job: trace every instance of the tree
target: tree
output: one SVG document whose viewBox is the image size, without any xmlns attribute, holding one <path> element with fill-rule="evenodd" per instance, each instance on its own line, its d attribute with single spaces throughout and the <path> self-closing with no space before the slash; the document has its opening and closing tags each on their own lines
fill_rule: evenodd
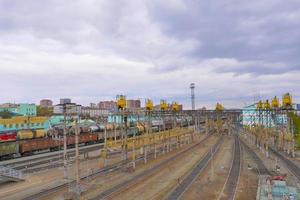
<svg viewBox="0 0 300 200">
<path fill-rule="evenodd" d="M 51 108 L 46 108 L 38 106 L 37 107 L 37 116 L 45 116 L 49 117 L 53 115 L 53 109 Z"/>
<path fill-rule="evenodd" d="M 2 110 L 4 111 L 0 111 L 0 117 L 6 119 L 13 117 L 12 116 L 12 114 L 7 110 Z"/>
</svg>

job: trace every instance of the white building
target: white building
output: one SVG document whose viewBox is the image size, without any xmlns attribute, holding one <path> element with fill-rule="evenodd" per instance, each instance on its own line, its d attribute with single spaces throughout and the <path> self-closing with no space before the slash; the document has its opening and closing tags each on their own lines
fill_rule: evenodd
<svg viewBox="0 0 300 200">
<path fill-rule="evenodd" d="M 86 116 L 93 117 L 91 118 L 103 116 L 107 117 L 109 114 L 109 110 L 105 109 L 103 109 L 92 107 L 82 107 L 81 111 L 81 115 Z"/>
<path fill-rule="evenodd" d="M 53 113 L 56 114 L 64 114 L 64 106 L 65 108 L 66 114 L 69 115 L 79 115 L 81 114 L 82 106 L 74 103 L 69 103 L 65 104 L 59 104 L 54 106 Z"/>
</svg>

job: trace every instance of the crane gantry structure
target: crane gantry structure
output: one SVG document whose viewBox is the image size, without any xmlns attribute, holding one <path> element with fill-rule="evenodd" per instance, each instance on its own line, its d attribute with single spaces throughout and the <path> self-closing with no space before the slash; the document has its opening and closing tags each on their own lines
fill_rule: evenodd
<svg viewBox="0 0 300 200">
<path fill-rule="evenodd" d="M 247 113 L 242 114 L 249 119 L 249 123 L 245 127 L 249 132 L 253 142 L 268 156 L 268 152 L 270 145 L 276 148 L 284 151 L 293 157 L 295 156 L 295 139 L 293 117 L 297 111 L 293 106 L 292 96 L 287 92 L 282 98 L 282 104 L 280 105 L 279 99 L 275 96 L 270 103 L 268 100 L 264 101 L 259 101 L 252 106 L 252 107 L 247 109 Z"/>
<path fill-rule="evenodd" d="M 105 161 L 105 165 L 107 165 L 108 148 L 121 148 L 124 161 L 128 161 L 129 159 L 128 153 L 131 152 L 132 163 L 132 167 L 135 168 L 136 155 L 135 151 L 139 149 L 144 158 L 144 162 L 147 163 L 147 155 L 150 151 L 150 149 L 154 150 L 154 158 L 156 158 L 156 146 L 159 144 L 165 146 L 167 153 L 170 149 L 170 140 L 176 140 L 180 144 L 181 139 L 185 138 L 189 141 L 193 141 L 195 132 L 199 131 L 200 123 L 206 127 L 207 127 L 205 132 L 208 133 L 213 126 L 217 126 L 218 133 L 223 128 L 224 124 L 221 120 L 228 119 L 233 123 L 240 124 L 242 111 L 238 109 L 234 110 L 225 110 L 222 106 L 222 110 L 180 110 L 178 102 L 174 102 L 169 106 L 165 100 L 160 100 L 159 110 L 154 110 L 153 100 L 149 99 L 146 99 L 144 109 L 136 110 L 131 110 L 126 108 L 126 97 L 123 95 L 117 95 L 117 110 L 111 114 L 113 119 L 121 116 L 121 120 L 118 122 L 121 132 L 119 139 L 115 136 L 113 140 L 105 138 L 105 147 L 102 152 L 102 156 Z M 128 132 L 132 122 L 144 126 L 145 131 L 139 135 L 135 133 L 129 137 Z M 159 124 L 158 129 L 154 132 L 152 131 L 153 123 Z M 171 127 L 166 127 L 167 121 Z M 185 123 L 187 128 L 183 128 Z M 173 131 L 167 131 L 171 129 Z"/>
</svg>

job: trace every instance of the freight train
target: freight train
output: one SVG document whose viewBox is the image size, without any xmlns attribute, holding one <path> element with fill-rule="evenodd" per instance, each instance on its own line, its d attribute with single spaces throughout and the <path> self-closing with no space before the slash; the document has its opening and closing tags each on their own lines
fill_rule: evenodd
<svg viewBox="0 0 300 200">
<path fill-rule="evenodd" d="M 51 134 L 47 133 L 47 135 L 44 130 L 21 130 L 17 132 L 8 132 L 0 134 L 1 138 L 0 147 L 0 160 L 3 160 L 23 156 L 31 155 L 40 151 L 55 151 L 63 148 L 63 144 L 61 127 L 57 128 L 56 126 L 57 130 L 50 130 Z M 80 129 L 79 142 L 81 144 L 86 145 L 103 142 L 104 138 L 104 126 L 94 125 L 88 128 L 84 128 Z M 139 135 L 147 130 L 147 126 L 142 124 L 143 123 L 139 123 L 134 126 L 127 128 L 127 135 L 130 137 L 134 135 Z M 112 138 L 116 137 L 119 138 L 121 130 L 119 132 L 120 127 L 115 127 L 111 124 L 109 124 L 105 127 L 107 130 L 107 137 Z M 68 127 L 67 144 L 70 148 L 75 145 L 75 138 L 73 127 Z M 173 127 L 173 123 L 170 121 L 165 123 L 165 130 L 171 129 Z M 158 131 L 161 124 L 157 124 L 152 127 L 154 133 L 155 132 Z M 163 127 L 160 127 L 160 130 L 163 130 Z M 112 131 L 116 129 L 116 132 Z M 52 134 L 57 133 L 59 134 Z"/>
<path fill-rule="evenodd" d="M 1 160 L 11 158 L 23 156 L 28 155 L 30 155 L 36 152 L 44 150 L 54 151 L 55 150 L 59 150 L 62 146 L 63 148 L 63 142 L 61 139 L 49 138 L 37 138 L 39 139 L 23 140 L 12 142 L 8 142 L 0 143 L 0 156 Z M 79 143 L 89 144 L 97 142 L 98 138 L 99 137 L 95 134 L 84 134 L 79 136 Z M 75 144 L 75 136 L 67 136 L 67 146 L 71 146 Z"/>
</svg>

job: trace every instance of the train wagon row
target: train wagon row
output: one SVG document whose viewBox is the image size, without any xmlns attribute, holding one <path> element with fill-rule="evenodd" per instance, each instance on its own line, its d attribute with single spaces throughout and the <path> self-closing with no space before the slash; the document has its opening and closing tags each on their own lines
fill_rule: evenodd
<svg viewBox="0 0 300 200">
<path fill-rule="evenodd" d="M 11 158 L 33 154 L 34 152 L 46 150 L 53 151 L 63 148 L 62 135 L 52 136 L 47 136 L 43 130 L 23 130 L 16 133 L 15 132 L 17 140 L 13 141 L 5 142 L 0 142 L 0 159 L 4 159 Z M 83 143 L 87 144 L 91 143 L 104 142 L 104 132 L 93 132 L 91 133 L 81 133 L 79 136 L 79 143 Z M 139 135 L 147 130 L 147 126 L 140 124 L 136 126 L 127 128 L 127 135 L 130 137 L 134 135 Z M 166 129 L 167 130 L 173 128 L 173 123 L 169 121 L 163 125 L 159 124 L 152 126 L 152 131 L 155 132 Z M 108 138 L 112 138 L 117 137 L 118 139 L 122 130 L 118 130 L 114 131 L 111 130 L 106 132 Z M 75 144 L 75 135 L 67 135 L 67 145 L 71 146 Z"/>
<path fill-rule="evenodd" d="M 58 150 L 63 148 L 63 137 L 56 137 L 58 138 L 50 137 L 44 138 L 39 138 L 27 140 L 12 141 L 8 142 L 4 142 L 0 143 L 0 159 L 6 159 L 33 154 L 34 152 L 47 150 L 52 151 Z M 104 132 L 99 132 L 97 133 L 85 133 L 79 135 L 79 144 L 91 144 L 105 141 L 104 140 Z M 127 131 L 128 136 L 139 135 L 145 130 L 140 127 L 130 127 Z M 75 146 L 75 135 L 67 135 L 67 146 Z M 115 132 L 113 131 L 107 131 L 107 137 L 109 138 L 120 137 L 120 131 Z"/>
<path fill-rule="evenodd" d="M 34 130 L 28 129 L 23 129 L 25 130 L 14 131 L 10 131 L 0 132 L 0 142 L 6 142 L 20 140 L 24 140 L 38 138 L 42 138 L 46 137 L 46 134 L 44 129 L 38 129 Z"/>
<path fill-rule="evenodd" d="M 45 138 L 39 138 L 41 139 L 25 140 L 26 141 L 10 142 L 0 143 L 0 155 L 1 159 L 10 158 L 33 154 L 31 153 L 44 150 L 48 150 L 52 151 L 57 150 L 63 147 L 63 142 L 61 139 Z M 82 134 L 84 135 L 79 135 L 79 142 L 80 144 L 84 143 L 87 144 L 96 143 L 98 140 L 98 135 L 96 134 Z M 71 146 L 75 144 L 75 136 L 68 136 L 67 139 L 67 146 Z"/>
</svg>

